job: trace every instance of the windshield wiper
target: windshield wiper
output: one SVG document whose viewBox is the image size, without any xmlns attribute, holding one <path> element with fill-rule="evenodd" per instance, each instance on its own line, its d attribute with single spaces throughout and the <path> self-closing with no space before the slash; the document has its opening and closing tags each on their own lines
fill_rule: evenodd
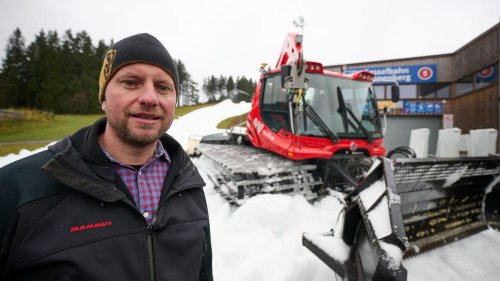
<svg viewBox="0 0 500 281">
<path fill-rule="evenodd" d="M 314 124 L 324 131 L 328 137 L 332 140 L 333 143 L 337 143 L 339 141 L 339 137 L 329 129 L 329 127 L 325 124 L 321 118 L 311 106 L 309 106 L 303 99 L 303 102 L 304 110 L 307 116 L 312 120 Z"/>
<path fill-rule="evenodd" d="M 369 143 L 373 143 L 373 139 L 371 135 L 352 111 L 350 107 L 351 106 L 346 106 L 345 101 L 343 97 L 342 91 L 340 87 L 337 87 L 337 92 L 339 104 L 339 110 L 341 114 L 345 131 L 348 132 L 348 124 L 352 126 L 355 130 L 357 128 L 356 127 L 352 120 L 356 123 L 357 127 L 361 130 L 363 134 L 367 139 Z M 349 115 L 352 119 L 349 119 L 347 113 L 349 113 Z"/>
</svg>

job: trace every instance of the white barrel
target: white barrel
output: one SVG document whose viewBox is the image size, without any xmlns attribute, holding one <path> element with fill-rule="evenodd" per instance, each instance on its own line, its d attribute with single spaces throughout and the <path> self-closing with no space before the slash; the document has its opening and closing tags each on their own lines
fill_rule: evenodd
<svg viewBox="0 0 500 281">
<path fill-rule="evenodd" d="M 438 133 L 438 139 L 436 153 L 436 157 L 441 158 L 458 157 L 460 156 L 459 149 L 459 144 L 461 132 L 461 128 L 447 128 L 445 129 L 440 129 Z"/>
<path fill-rule="evenodd" d="M 491 154 L 495 154 L 496 152 L 498 132 L 497 130 L 492 128 L 482 129 L 470 130 L 469 134 L 468 151 L 467 155 L 472 157 L 487 156 Z"/>
<path fill-rule="evenodd" d="M 415 151 L 417 158 L 427 158 L 428 156 L 429 143 L 430 129 L 426 128 L 422 128 L 418 129 L 415 129 L 411 130 L 409 146 L 411 148 Z"/>
<path fill-rule="evenodd" d="M 197 147 L 200 142 L 202 138 L 202 136 L 195 136 L 191 135 L 193 136 L 189 136 L 188 141 L 188 147 L 186 153 L 187 151 L 188 155 L 193 155 L 195 152 L 196 147 Z"/>
</svg>

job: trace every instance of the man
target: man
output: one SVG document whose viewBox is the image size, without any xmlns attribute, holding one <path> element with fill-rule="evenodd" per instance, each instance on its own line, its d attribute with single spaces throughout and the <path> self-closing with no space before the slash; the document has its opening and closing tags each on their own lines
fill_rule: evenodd
<svg viewBox="0 0 500 281">
<path fill-rule="evenodd" d="M 113 44 L 105 55 L 99 82 L 99 98 L 106 117 L 51 146 L 48 150 L 23 159 L 0 169 L 0 280 L 135 280 L 212 280 L 212 260 L 207 206 L 202 188 L 204 183 L 197 170 L 179 144 L 165 133 L 172 123 L 179 83 L 176 67 L 167 50 L 157 39 L 148 34 L 137 34 Z"/>
</svg>

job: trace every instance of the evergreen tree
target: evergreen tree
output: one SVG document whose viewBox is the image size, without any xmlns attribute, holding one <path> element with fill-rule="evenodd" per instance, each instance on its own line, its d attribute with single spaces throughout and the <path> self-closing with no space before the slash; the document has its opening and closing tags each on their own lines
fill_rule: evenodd
<svg viewBox="0 0 500 281">
<path fill-rule="evenodd" d="M 229 77 L 226 84 L 226 88 L 229 94 L 231 92 L 235 89 L 235 84 L 232 76 L 229 76 Z"/>
<path fill-rule="evenodd" d="M 99 42 L 97 48 L 93 47 L 91 37 L 84 31 L 74 34 L 70 30 L 66 31 L 62 39 L 58 36 L 58 32 L 41 30 L 36 36 L 35 40 L 26 48 L 20 29 L 16 29 L 10 37 L 6 52 L 6 57 L 2 63 L 2 70 L 0 74 L 0 107 L 30 107 L 51 110 L 57 113 L 92 113 L 101 111 L 97 98 L 99 73 L 103 54 L 108 47 L 103 40 Z"/>
<path fill-rule="evenodd" d="M 221 101 L 227 98 L 227 88 L 226 86 L 227 82 L 227 78 L 222 75 L 220 75 L 218 79 L 216 81 L 217 87 L 217 91 L 219 96 L 218 100 Z"/>
<path fill-rule="evenodd" d="M 243 76 L 241 77 L 237 77 L 235 83 L 232 76 L 226 77 L 222 75 L 218 78 L 212 75 L 209 77 L 204 79 L 202 88 L 207 96 L 209 102 L 220 101 L 229 97 L 235 101 L 251 101 L 251 97 L 252 97 L 256 87 L 256 83 L 249 79 Z"/>
<path fill-rule="evenodd" d="M 249 85 L 247 78 L 244 76 L 240 77 L 242 78 L 238 77 L 236 83 L 236 87 L 237 89 L 248 93 L 248 83 Z"/>
<path fill-rule="evenodd" d="M 34 43 L 33 41 L 28 48 L 27 55 L 29 62 L 28 68 L 27 95 L 26 105 L 30 107 L 39 108 L 47 110 L 53 110 L 57 112 L 61 105 L 67 102 L 67 96 L 63 86 L 66 81 L 61 77 L 63 61 L 60 56 L 60 40 L 57 32 L 50 31 L 46 33 L 42 30 L 36 35 Z"/>
<path fill-rule="evenodd" d="M 180 60 L 175 61 L 179 77 L 179 92 L 177 96 L 179 105 L 184 106 L 189 105 L 193 105 L 199 103 L 199 97 L 198 93 L 199 91 L 197 88 L 198 84 L 193 80 L 192 80 L 191 76 L 187 70 L 185 64 Z"/>
<path fill-rule="evenodd" d="M 0 105 L 5 107 L 12 106 L 17 107 L 26 106 L 26 90 L 25 85 L 27 78 L 27 72 L 28 62 L 26 56 L 25 40 L 19 28 L 16 28 L 12 35 L 9 37 L 6 49 L 6 56 L 2 64 L 2 86 L 0 89 L 0 95 L 2 102 Z"/>
<path fill-rule="evenodd" d="M 198 83 L 191 81 L 191 83 L 185 83 L 183 84 L 184 94 L 184 102 L 182 105 L 186 106 L 199 104 L 199 93 L 198 95 L 199 90 L 197 89 Z"/>
<path fill-rule="evenodd" d="M 209 78 L 204 80 L 204 85 L 203 87 L 206 95 L 207 95 L 209 103 L 210 102 L 215 102 L 217 99 L 217 83 L 216 79 L 212 74 Z"/>
<path fill-rule="evenodd" d="M 70 30 L 66 32 L 66 44 L 70 51 L 70 55 L 75 63 L 78 67 L 69 66 L 66 79 L 71 82 L 68 83 L 67 91 L 69 94 L 69 101 L 77 106 L 67 109 L 67 111 L 76 113 L 91 112 L 100 112 L 100 106 L 97 98 L 98 86 L 98 80 L 101 63 L 101 59 L 107 47 L 103 41 L 99 42 L 98 47 L 94 48 L 90 36 L 85 31 L 79 32 L 73 37 Z"/>
<path fill-rule="evenodd" d="M 37 98 L 37 94 L 44 91 L 44 82 L 48 80 L 46 77 L 52 69 L 45 63 L 50 63 L 46 57 L 47 43 L 46 35 L 44 30 L 42 30 L 35 36 L 35 40 L 30 44 L 27 51 L 27 57 L 29 61 L 28 70 L 28 79 L 26 84 L 27 88 L 26 99 L 24 102 L 26 106 L 32 106 L 32 98 Z M 40 107 L 44 109 L 44 105 L 49 103 L 52 101 L 46 96 L 40 96 L 38 98 L 40 102 Z"/>
<path fill-rule="evenodd" d="M 14 101 L 13 96 L 9 94 L 11 90 L 10 85 L 6 76 L 4 73 L 0 73 L 0 108 L 8 107 L 12 107 L 14 106 L 13 101 Z"/>
<path fill-rule="evenodd" d="M 99 73 L 103 56 L 108 47 L 102 39 L 95 48 L 90 37 L 85 31 L 75 33 L 68 29 L 60 38 L 57 32 L 41 30 L 26 48 L 25 41 L 18 27 L 9 38 L 6 54 L 0 73 L 0 107 L 31 107 L 53 111 L 57 113 L 93 113 L 100 112 L 100 106 L 97 99 Z M 244 77 L 237 77 L 236 82 L 232 76 L 226 77 L 220 74 L 218 78 L 213 75 L 203 80 L 202 88 L 211 103 L 226 98 L 228 93 L 237 90 L 253 93 L 255 86 L 254 82 Z M 180 105 L 191 105 L 199 103 L 199 95 L 198 84 L 194 81 L 181 60 L 176 61 L 179 74 L 179 91 L 178 96 Z"/>
</svg>

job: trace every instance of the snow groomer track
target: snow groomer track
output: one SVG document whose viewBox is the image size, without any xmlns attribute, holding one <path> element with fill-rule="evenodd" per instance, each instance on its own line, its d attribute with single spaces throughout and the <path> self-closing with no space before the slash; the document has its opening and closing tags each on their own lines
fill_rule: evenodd
<svg viewBox="0 0 500 281">
<path fill-rule="evenodd" d="M 322 186 L 322 181 L 314 176 L 312 172 L 316 170 L 316 165 L 306 163 L 299 161 L 292 161 L 277 155 L 251 147 L 235 145 L 215 144 L 206 144 L 202 143 L 196 148 L 202 153 L 197 165 L 205 171 L 207 175 L 214 184 L 215 189 L 228 201 L 233 205 L 238 206 L 242 205 L 247 199 L 257 194 L 274 193 L 283 193 L 302 194 L 310 201 L 318 196 L 314 191 Z"/>
</svg>

